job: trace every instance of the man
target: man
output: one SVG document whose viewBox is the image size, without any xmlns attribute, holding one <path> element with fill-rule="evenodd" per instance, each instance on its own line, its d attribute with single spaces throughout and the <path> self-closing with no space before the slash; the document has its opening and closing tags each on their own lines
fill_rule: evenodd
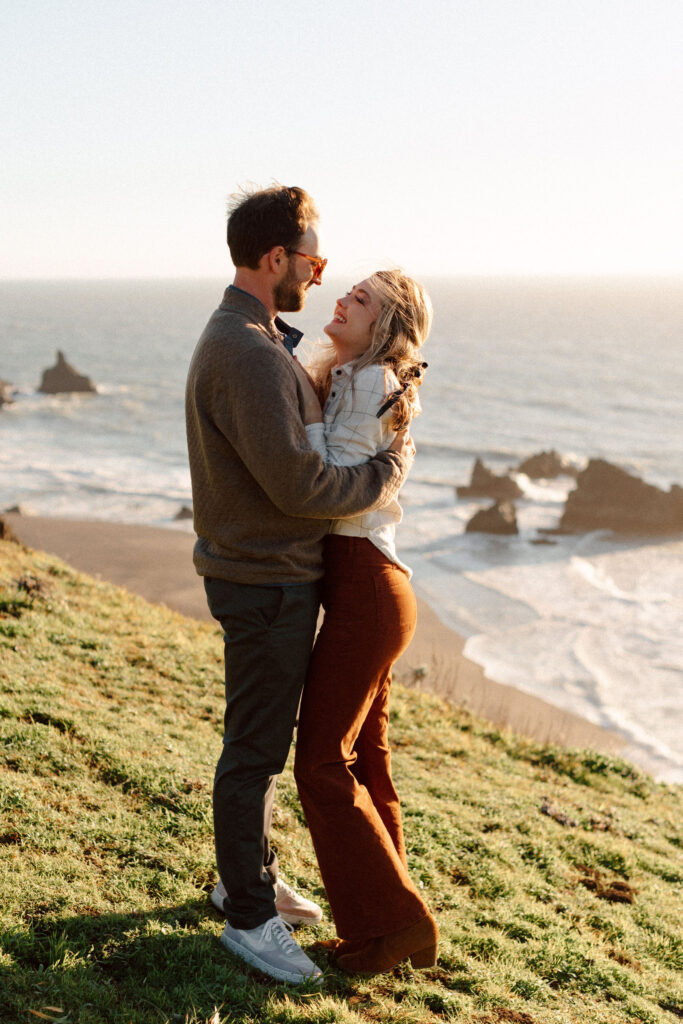
<svg viewBox="0 0 683 1024">
<path fill-rule="evenodd" d="M 228 245 L 236 270 L 234 280 L 200 338 L 189 369 L 186 398 L 187 430 L 197 538 L 193 559 L 198 573 L 203 576 L 210 610 L 224 629 L 226 690 L 223 749 L 216 770 L 213 795 L 215 840 L 220 881 L 212 898 L 228 919 L 221 941 L 241 958 L 277 979 L 296 983 L 321 973 L 292 938 L 278 910 L 291 922 L 320 920 L 320 910 L 278 880 L 277 860 L 269 841 L 275 783 L 287 760 L 318 614 L 318 582 L 322 574 L 322 541 L 330 518 L 351 515 L 387 504 L 399 489 L 411 461 L 401 440 L 362 466 L 329 468 L 309 445 L 302 420 L 303 396 L 291 351 L 302 335 L 275 316 L 280 311 L 300 311 L 312 284 L 319 284 L 326 261 L 318 254 L 317 210 L 303 189 L 277 186 L 239 197 L 228 217 Z"/>
</svg>

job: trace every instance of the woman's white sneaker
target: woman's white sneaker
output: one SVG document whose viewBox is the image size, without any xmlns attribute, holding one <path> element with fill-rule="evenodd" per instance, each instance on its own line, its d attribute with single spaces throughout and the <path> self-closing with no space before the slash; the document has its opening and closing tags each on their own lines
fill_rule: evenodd
<svg viewBox="0 0 683 1024">
<path fill-rule="evenodd" d="M 227 923 L 221 937 L 221 941 L 230 951 L 255 968 L 277 980 L 294 984 L 301 984 L 307 981 L 322 978 L 322 972 L 304 952 L 291 936 L 291 926 L 287 925 L 279 916 L 274 916 L 256 928 L 248 930 L 234 929 Z"/>
<path fill-rule="evenodd" d="M 275 907 L 280 917 L 289 924 L 318 924 L 322 919 L 322 909 L 312 901 L 307 899 L 297 892 L 289 885 L 279 878 L 276 885 L 276 894 Z M 211 895 L 211 901 L 219 912 L 224 913 L 223 902 L 227 894 L 222 882 L 219 880 Z"/>
</svg>

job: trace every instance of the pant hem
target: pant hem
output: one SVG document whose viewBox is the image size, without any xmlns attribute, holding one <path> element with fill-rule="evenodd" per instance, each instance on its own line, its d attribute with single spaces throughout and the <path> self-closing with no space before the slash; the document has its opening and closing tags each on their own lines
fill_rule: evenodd
<svg viewBox="0 0 683 1024">
<path fill-rule="evenodd" d="M 252 930 L 265 923 L 273 917 L 278 917 L 277 910 L 273 910 L 273 912 L 265 916 L 253 917 L 245 917 L 240 915 L 236 916 L 231 914 L 226 914 L 227 921 L 232 928 L 245 931 Z"/>
<path fill-rule="evenodd" d="M 427 909 L 426 912 L 419 917 L 404 924 L 397 928 L 393 928 L 389 931 L 380 931 L 376 932 L 373 930 L 372 934 L 365 933 L 341 934 L 338 930 L 338 937 L 347 941 L 357 942 L 369 942 L 376 939 L 383 938 L 389 938 L 393 935 L 412 927 L 432 916 Z"/>
</svg>

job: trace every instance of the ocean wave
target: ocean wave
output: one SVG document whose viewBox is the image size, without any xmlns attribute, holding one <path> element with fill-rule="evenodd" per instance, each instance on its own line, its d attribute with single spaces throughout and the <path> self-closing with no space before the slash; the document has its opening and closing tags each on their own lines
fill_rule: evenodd
<svg viewBox="0 0 683 1024">
<path fill-rule="evenodd" d="M 589 560 L 578 556 L 573 556 L 570 560 L 570 570 L 576 573 L 593 588 L 612 598 L 632 604 L 638 600 L 637 596 L 620 589 L 614 580 L 602 565 L 597 565 Z"/>
<path fill-rule="evenodd" d="M 464 446 L 449 442 L 418 438 L 417 443 L 419 453 L 443 455 L 448 454 L 458 458 L 487 459 L 497 461 L 510 458 L 520 460 L 527 457 L 527 453 L 520 453 L 518 449 L 501 447 L 495 448 Z"/>
<path fill-rule="evenodd" d="M 418 471 L 411 474 L 409 481 L 405 486 L 408 487 L 412 485 L 421 484 L 432 487 L 445 488 L 453 492 L 455 484 L 452 475 L 446 477 L 423 474 Z"/>
<path fill-rule="evenodd" d="M 505 288 L 452 288 L 446 281 L 432 294 L 447 330 L 430 338 L 430 371 L 424 386 L 424 413 L 414 426 L 419 456 L 403 491 L 404 516 L 397 542 L 415 571 L 415 585 L 445 621 L 477 641 L 495 679 L 538 687 L 539 696 L 566 701 L 576 712 L 618 727 L 619 709 L 649 735 L 630 736 L 642 750 L 654 735 L 671 746 L 673 676 L 681 662 L 671 638 L 681 636 L 681 547 L 622 543 L 598 533 L 532 545 L 536 528 L 556 525 L 570 482 L 563 478 L 545 484 L 517 476 L 525 495 L 516 502 L 520 536 L 507 538 L 465 533 L 466 520 L 489 499 L 456 500 L 453 485 L 467 482 L 476 457 L 499 473 L 540 451 L 555 448 L 581 468 L 589 457 L 603 457 L 661 486 L 683 482 L 683 452 L 679 443 L 662 444 L 662 419 L 675 424 L 680 406 L 679 303 L 646 300 L 641 310 L 637 292 L 630 291 L 635 315 L 613 321 L 613 299 L 591 287 L 543 306 L 545 291 L 516 284 L 514 309 Z M 191 500 L 182 408 L 185 371 L 197 333 L 223 288 L 210 284 L 115 284 L 50 285 L 58 299 L 44 314 L 44 287 L 2 285 L 8 303 L 1 374 L 19 387 L 15 403 L 0 411 L 0 503 L 25 505 L 42 514 L 169 525 L 179 506 Z M 97 382 L 98 395 L 46 396 L 36 392 L 41 368 L 49 363 L 55 338 L 63 338 L 68 358 Z M 127 310 L 125 327 L 112 346 L 103 343 L 119 310 Z M 581 312 L 587 302 L 605 328 L 590 336 Z M 469 311 L 462 329 L 463 295 Z M 652 339 L 656 339 L 657 360 L 651 360 Z"/>
<path fill-rule="evenodd" d="M 505 631 L 496 635 L 480 635 L 472 637 L 466 642 L 465 653 L 483 667 L 491 677 L 542 699 L 623 736 L 629 744 L 627 756 L 661 779 L 683 781 L 683 760 L 676 750 L 677 731 L 666 711 L 667 680 L 658 672 L 653 678 L 646 651 L 636 652 L 621 647 L 622 637 L 612 638 L 608 628 L 567 628 L 566 624 L 543 621 Z M 643 694 L 639 681 L 644 670 L 649 672 L 650 683 L 647 694 Z"/>
</svg>

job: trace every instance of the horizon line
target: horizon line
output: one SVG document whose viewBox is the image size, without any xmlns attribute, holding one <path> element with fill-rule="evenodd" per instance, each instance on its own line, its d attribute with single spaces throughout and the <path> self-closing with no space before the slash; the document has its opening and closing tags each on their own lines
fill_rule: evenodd
<svg viewBox="0 0 683 1024">
<path fill-rule="evenodd" d="M 424 279 L 461 280 L 600 280 L 680 281 L 683 283 L 683 271 L 503 271 L 469 272 L 460 271 L 449 273 L 438 272 L 419 274 Z M 101 283 L 190 281 L 195 282 L 224 280 L 233 274 L 226 275 L 211 274 L 191 275 L 173 274 L 169 275 L 105 276 L 42 276 L 0 277 L 0 284 L 45 283 Z M 326 275 L 326 281 L 337 280 L 348 275 L 343 273 Z"/>
</svg>

